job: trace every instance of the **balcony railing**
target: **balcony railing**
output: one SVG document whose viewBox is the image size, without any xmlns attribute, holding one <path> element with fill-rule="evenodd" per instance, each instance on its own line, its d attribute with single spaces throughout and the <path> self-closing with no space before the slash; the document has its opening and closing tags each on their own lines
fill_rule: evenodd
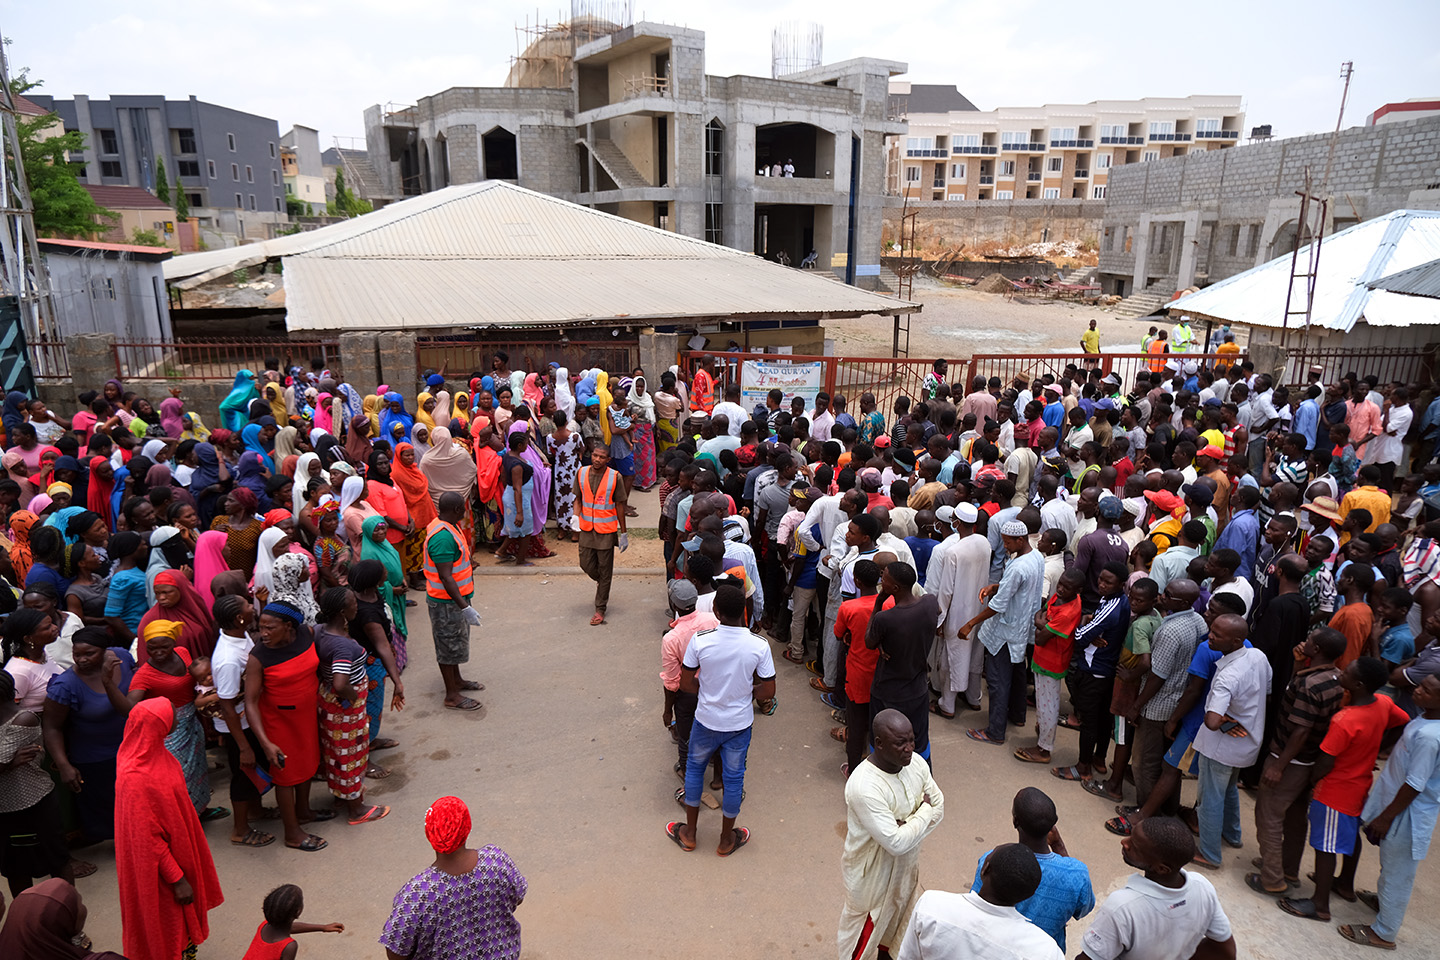
<svg viewBox="0 0 1440 960">
<path fill-rule="evenodd" d="M 1188 133 L 1151 133 L 1148 138 L 1150 141 L 1169 142 L 1190 142 L 1193 136 Z"/>
<path fill-rule="evenodd" d="M 1204 130 L 1195 132 L 1195 140 L 1210 139 L 1238 139 L 1240 132 L 1235 130 Z"/>
<path fill-rule="evenodd" d="M 940 149 L 907 148 L 906 153 L 906 157 L 927 158 L 944 158 L 948 155 L 947 151 Z"/>
<path fill-rule="evenodd" d="M 1039 171 L 1027 171 L 1027 181 L 1032 182 L 1038 182 L 1042 180 L 1043 174 Z"/>
<path fill-rule="evenodd" d="M 1088 179 L 1090 174 L 1089 169 L 1076 169 L 1074 173 L 1074 179 Z"/>
<path fill-rule="evenodd" d="M 1002 142 L 1000 149 L 1005 152 L 1043 152 L 1048 148 L 1044 143 L 1030 142 Z"/>
<path fill-rule="evenodd" d="M 957 155 L 995 155 L 997 152 L 997 147 L 993 145 L 961 145 L 957 144 L 952 146 L 952 154 Z"/>
<path fill-rule="evenodd" d="M 1099 142 L 1103 145 L 1107 144 L 1124 145 L 1140 145 L 1145 142 L 1145 138 L 1136 136 L 1102 136 Z"/>
<path fill-rule="evenodd" d="M 979 178 L 980 185 L 993 185 L 996 177 L 988 175 L 981 175 Z"/>
<path fill-rule="evenodd" d="M 1059 140 L 1052 139 L 1050 142 L 1050 148 L 1075 149 L 1086 149 L 1093 148 L 1094 144 L 1094 139 L 1081 139 Z"/>
</svg>

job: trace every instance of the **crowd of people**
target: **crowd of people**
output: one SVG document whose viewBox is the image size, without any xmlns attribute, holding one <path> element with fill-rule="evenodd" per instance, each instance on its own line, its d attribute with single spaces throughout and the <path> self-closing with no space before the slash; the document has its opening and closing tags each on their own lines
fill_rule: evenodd
<svg viewBox="0 0 1440 960">
<path fill-rule="evenodd" d="M 714 357 L 664 371 L 652 391 L 642 370 L 511 369 L 506 354 L 464 380 L 429 371 L 415 385 L 350 385 L 322 364 L 240 372 L 211 429 L 175 388 L 157 407 L 116 380 L 84 395 L 70 418 L 15 391 L 4 398 L 0 583 L 0 868 L 16 900 L 0 933 L 0 947 L 29 944 L 47 917 L 76 957 L 89 955 L 74 879 L 95 872 L 83 848 L 114 840 L 126 956 L 138 960 L 193 956 L 223 895 L 201 824 L 229 818 L 232 844 L 323 852 L 313 825 L 341 817 L 358 829 L 391 812 L 365 800 L 366 782 L 385 778 L 383 715 L 404 708 L 410 619 L 424 604 L 448 710 L 478 711 L 483 683 L 467 676 L 479 556 L 518 566 L 556 555 L 546 534 L 576 542 L 581 569 L 596 583 L 592 626 L 605 624 L 617 553 L 627 550 L 635 496 L 657 488 L 669 615 L 661 645 L 662 720 L 675 746 L 682 818 L 665 826 L 676 847 L 696 850 L 705 788 L 722 793 L 718 855 L 733 856 L 752 840 L 739 821 L 754 714 L 777 710 L 777 650 L 833 715 L 848 810 L 840 957 L 935 957 L 963 942 L 1036 943 L 1033 926 L 1063 951 L 1065 922 L 1095 908 L 1085 865 L 1066 856 L 1051 798 L 1031 788 L 1014 799 L 1018 841 L 986 854 L 970 894 L 918 893 L 918 849 L 943 820 L 944 797 L 931 771 L 930 727 L 975 712 L 964 734 L 1117 806 L 1107 823 L 1139 874 L 1103 904 L 1084 941 L 1090 958 L 1163 956 L 1144 941 L 1235 950 L 1227 919 L 1205 877 L 1241 839 L 1238 789 L 1254 789 L 1260 855 L 1244 882 L 1294 916 L 1327 921 L 1331 894 L 1373 905 L 1376 921 L 1339 927 L 1355 943 L 1393 946 L 1440 804 L 1440 523 L 1426 519 L 1426 498 L 1440 492 L 1440 388 L 1348 377 L 1290 392 L 1245 361 L 1214 367 L 1162 351 L 1127 385 L 1096 362 L 1032 380 L 951 385 L 944 360 L 886 415 L 871 392 L 788 397 L 777 390 L 747 409 L 733 363 Z M 452 796 L 424 815 L 436 862 L 401 890 L 381 941 L 392 957 L 516 957 L 525 878 L 499 848 L 468 849 L 469 812 Z M 294 955 L 291 934 L 330 928 L 299 924 L 300 889 L 273 890 L 248 957 Z M 1377 893 L 1354 887 L 1362 833 L 1380 850 Z M 228 807 L 212 796 L 210 747 L 228 760 Z M 1312 896 L 1297 894 L 1307 823 L 1316 866 Z M 1145 919 L 1152 903 L 1183 904 L 1163 931 Z M 273 792 L 280 826 L 264 830 L 262 796 Z M 314 780 L 323 779 L 334 803 L 311 803 Z M 1194 773 L 1195 806 L 1182 806 L 1182 780 Z"/>
</svg>

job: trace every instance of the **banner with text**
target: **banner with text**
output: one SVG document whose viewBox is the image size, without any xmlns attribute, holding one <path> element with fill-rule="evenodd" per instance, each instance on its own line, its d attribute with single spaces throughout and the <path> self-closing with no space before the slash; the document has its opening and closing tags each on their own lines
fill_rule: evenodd
<svg viewBox="0 0 1440 960">
<path fill-rule="evenodd" d="M 749 411 L 757 405 L 764 406 L 770 389 L 780 389 L 784 394 L 782 405 L 787 408 L 792 397 L 799 396 L 804 398 L 808 408 L 813 408 L 815 396 L 822 388 L 822 364 L 818 362 L 792 363 L 773 363 L 747 360 L 742 363 L 741 379 L 742 405 Z"/>
</svg>

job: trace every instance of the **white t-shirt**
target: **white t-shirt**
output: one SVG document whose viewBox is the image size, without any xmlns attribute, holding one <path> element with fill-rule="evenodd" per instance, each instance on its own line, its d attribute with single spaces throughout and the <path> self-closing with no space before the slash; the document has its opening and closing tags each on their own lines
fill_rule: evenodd
<svg viewBox="0 0 1440 960">
<path fill-rule="evenodd" d="M 195 468 L 182 464 L 173 467 L 172 474 L 177 483 L 183 486 L 188 487 Z"/>
<path fill-rule="evenodd" d="M 978 892 L 956 893 L 930 889 L 919 897 L 899 949 L 896 960 L 944 960 L 948 958 L 984 958 L 988 960 L 1063 960 L 1064 954 L 1051 936 L 1012 907 L 992 904 L 982 898 Z"/>
<path fill-rule="evenodd" d="M 1217 594 L 1228 593 L 1237 595 L 1245 604 L 1245 616 L 1248 617 L 1254 603 L 1255 590 L 1253 584 L 1248 580 L 1237 578 L 1231 582 L 1212 590 L 1212 596 Z"/>
<path fill-rule="evenodd" d="M 723 415 L 727 417 L 729 435 L 733 437 L 740 437 L 742 425 L 750 419 L 750 414 L 741 405 L 725 401 L 715 404 L 712 416 Z"/>
<path fill-rule="evenodd" d="M 835 424 L 835 419 L 829 408 L 824 412 L 817 415 L 813 409 L 809 413 L 811 422 L 809 432 L 811 439 L 822 442 L 832 439 L 832 430 Z"/>
<path fill-rule="evenodd" d="M 242 692 L 244 670 L 254 643 L 248 636 L 236 637 L 222 631 L 219 635 L 211 660 L 212 677 L 219 697 L 226 700 L 238 699 L 235 709 L 240 718 L 243 730 L 250 726 L 244 714 L 244 702 Z M 214 719 L 215 728 L 222 732 L 230 732 L 222 715 Z"/>
<path fill-rule="evenodd" d="M 775 676 L 775 669 L 768 643 L 747 629 L 722 625 L 712 630 L 699 632 L 694 637 L 682 661 L 684 667 L 698 670 L 699 692 L 695 720 L 714 732 L 735 732 L 749 727 L 753 721 L 752 695 L 753 678 L 769 679 Z"/>
<path fill-rule="evenodd" d="M 1235 737 L 1204 725 L 1197 731 L 1193 744 L 1196 751 L 1213 761 L 1233 767 L 1247 767 L 1256 760 L 1262 745 L 1266 702 L 1272 676 L 1272 669 L 1264 652 L 1251 647 L 1243 647 L 1222 657 L 1218 662 L 1205 705 L 1205 711 L 1228 716 L 1241 724 L 1250 735 L 1246 737 Z"/>
<path fill-rule="evenodd" d="M 1164 887 L 1137 873 L 1131 876 L 1125 886 L 1108 897 L 1098 910 L 1090 927 L 1083 936 L 1083 951 L 1094 960 L 1173 960 L 1178 957 L 1190 957 L 1201 941 L 1207 938 L 1222 942 L 1232 937 L 1231 925 L 1209 880 L 1193 871 L 1182 871 L 1187 883 L 1179 888 Z"/>
</svg>

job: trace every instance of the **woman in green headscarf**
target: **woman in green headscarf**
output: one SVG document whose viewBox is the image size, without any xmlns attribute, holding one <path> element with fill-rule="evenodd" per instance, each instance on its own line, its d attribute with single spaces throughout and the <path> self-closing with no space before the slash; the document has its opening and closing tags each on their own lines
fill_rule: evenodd
<svg viewBox="0 0 1440 960">
<path fill-rule="evenodd" d="M 248 408 L 251 401 L 260 398 L 260 394 L 255 384 L 256 376 L 252 370 L 242 369 L 237 372 L 232 390 L 219 406 L 223 427 L 235 433 L 239 433 L 249 421 Z"/>
<path fill-rule="evenodd" d="M 361 559 L 372 559 L 380 561 L 386 569 L 386 583 L 382 585 L 381 593 L 385 597 L 392 616 L 393 624 L 403 643 L 408 634 L 406 619 L 405 578 L 399 552 L 386 536 L 388 525 L 384 517 L 377 515 L 365 518 L 362 525 Z"/>
</svg>

